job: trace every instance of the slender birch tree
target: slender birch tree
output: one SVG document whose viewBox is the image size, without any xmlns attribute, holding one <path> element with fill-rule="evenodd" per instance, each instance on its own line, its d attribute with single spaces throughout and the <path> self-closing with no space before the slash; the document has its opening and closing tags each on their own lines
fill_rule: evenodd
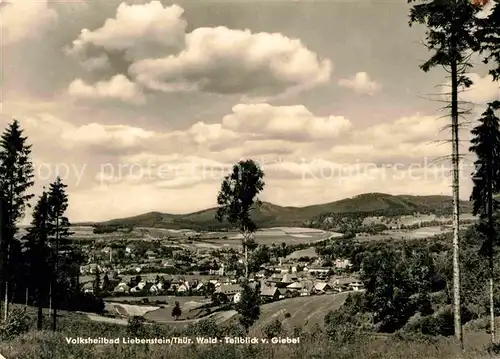
<svg viewBox="0 0 500 359">
<path fill-rule="evenodd" d="M 258 228 L 252 219 L 250 212 L 254 205 L 260 206 L 261 202 L 256 197 L 264 188 L 265 184 L 263 180 L 264 173 L 258 164 L 252 160 L 245 161 L 241 161 L 233 167 L 232 173 L 225 177 L 222 183 L 221 187 L 217 200 L 219 207 L 216 214 L 216 219 L 222 222 L 225 218 L 232 225 L 237 227 L 241 234 L 244 253 L 245 275 L 245 279 L 249 277 L 248 254 L 248 250 L 255 247 L 251 237 Z"/>
</svg>

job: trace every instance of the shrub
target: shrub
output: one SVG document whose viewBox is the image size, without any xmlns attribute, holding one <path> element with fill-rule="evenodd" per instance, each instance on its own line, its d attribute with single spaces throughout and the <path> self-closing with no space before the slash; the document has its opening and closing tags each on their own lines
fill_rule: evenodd
<svg viewBox="0 0 500 359">
<path fill-rule="evenodd" d="M 277 319 L 271 323 L 264 328 L 263 331 L 264 335 L 269 339 L 280 336 L 283 332 L 283 328 L 281 323 L 282 322 Z"/>
<path fill-rule="evenodd" d="M 26 311 L 18 308 L 16 308 L 10 312 L 8 319 L 0 324 L 0 339 L 5 340 L 11 339 L 15 337 L 24 333 L 28 332 L 32 324 L 32 322 Z"/>
<path fill-rule="evenodd" d="M 144 318 L 143 318 L 139 316 L 133 316 L 128 319 L 127 328 L 127 332 L 129 335 L 139 337 L 145 334 L 144 322 Z"/>
</svg>

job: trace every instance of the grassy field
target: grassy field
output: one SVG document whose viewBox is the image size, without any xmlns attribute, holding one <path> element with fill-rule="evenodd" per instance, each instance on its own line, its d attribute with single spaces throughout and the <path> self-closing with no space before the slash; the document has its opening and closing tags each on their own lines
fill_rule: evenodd
<svg viewBox="0 0 500 359">
<path fill-rule="evenodd" d="M 331 310 L 335 310 L 341 307 L 348 295 L 348 291 L 343 293 L 292 298 L 266 304 L 261 306 L 261 315 L 259 321 L 254 325 L 253 330 L 260 331 L 275 320 L 278 319 L 286 329 L 291 330 L 295 327 L 301 327 L 307 329 L 311 329 L 316 323 L 323 328 L 325 315 Z M 290 317 L 286 318 L 286 313 L 290 313 Z"/>
<path fill-rule="evenodd" d="M 206 359 L 300 359 L 304 358 L 325 359 L 490 359 L 499 356 L 489 355 L 486 349 L 490 336 L 483 330 L 484 326 L 468 325 L 464 326 L 465 353 L 462 353 L 453 338 L 406 336 L 357 334 L 350 342 L 328 337 L 323 329 L 313 326 L 312 322 L 323 323 L 318 314 L 337 307 L 343 299 L 339 295 L 334 302 L 328 295 L 321 297 L 301 298 L 263 305 L 261 319 L 251 331 L 251 335 L 262 336 L 261 330 L 272 318 L 282 320 L 285 328 L 281 336 L 295 337 L 299 335 L 300 343 L 295 345 L 231 345 L 225 344 L 203 345 L 172 345 L 152 344 L 148 345 L 130 344 L 105 345 L 85 344 L 69 344 L 65 338 L 123 338 L 134 336 L 127 332 L 124 320 L 118 321 L 111 318 L 106 322 L 95 322 L 85 315 L 62 312 L 58 322 L 58 333 L 46 331 L 37 332 L 34 328 L 36 308 L 28 308 L 33 320 L 31 331 L 18 337 L 0 342 L 0 353 L 10 359 L 131 359 L 189 359 L 193 358 Z M 220 325 L 216 326 L 206 326 L 146 325 L 142 337 L 151 338 L 189 337 L 202 336 L 238 336 L 237 332 Z M 290 332 L 287 328 L 296 323 L 301 327 L 304 322 L 310 329 L 303 329 L 301 333 Z M 281 318 L 278 312 L 283 308 L 291 313 L 290 318 Z M 46 316 L 44 327 L 48 329 L 50 322 Z M 312 309 L 316 306 L 324 309 Z M 488 321 L 484 317 L 483 324 Z"/>
<path fill-rule="evenodd" d="M 256 232 L 254 237 L 257 244 L 268 245 L 286 243 L 287 245 L 291 245 L 305 243 L 313 243 L 324 240 L 330 237 L 339 237 L 343 234 L 319 230 L 312 230 L 307 228 L 289 227 L 282 227 L 263 230 Z M 203 240 L 203 242 L 222 247 L 232 247 L 236 248 L 241 246 L 241 235 L 236 233 L 225 233 L 221 232 L 219 237 L 226 237 L 228 238 L 212 239 Z"/>
<path fill-rule="evenodd" d="M 416 229 L 408 230 L 386 230 L 381 233 L 374 235 L 369 234 L 363 235 L 358 234 L 356 238 L 359 240 L 373 240 L 396 239 L 423 239 L 446 233 L 451 232 L 451 228 L 448 226 L 432 226 L 430 227 L 424 227 Z M 466 227 L 465 223 L 462 227 Z"/>
<path fill-rule="evenodd" d="M 254 329 L 258 331 L 263 329 L 270 323 L 276 319 L 280 320 L 285 327 L 291 330 L 295 327 L 311 328 L 317 323 L 323 327 L 324 316 L 331 310 L 340 308 L 348 294 L 348 291 L 343 293 L 291 298 L 261 305 L 261 315 L 259 321 L 254 325 Z M 167 305 L 163 308 L 158 309 L 151 307 L 128 305 L 122 305 L 117 302 L 106 301 L 106 309 L 112 313 L 117 314 L 115 306 L 123 306 L 119 312 L 129 312 L 129 315 L 139 315 L 150 321 L 161 323 L 176 324 L 176 326 L 180 326 L 189 324 L 197 320 L 201 313 L 198 307 L 208 301 L 203 297 L 180 297 L 158 296 L 154 300 L 163 300 L 167 301 Z M 236 315 L 236 311 L 227 311 L 215 313 L 213 317 L 216 322 L 221 323 L 228 321 Z M 182 310 L 182 314 L 179 321 L 175 322 L 175 318 L 172 317 L 171 312 L 175 301 L 179 302 Z M 104 322 L 109 322 L 108 318 L 92 315 L 92 320 L 99 321 L 99 317 Z M 289 317 L 286 313 L 290 313 Z"/>
<path fill-rule="evenodd" d="M 330 338 L 319 328 L 299 333 L 300 343 L 292 345 L 267 344 L 243 345 L 215 344 L 210 345 L 190 344 L 167 345 L 157 344 L 144 345 L 134 344 L 100 345 L 90 344 L 69 344 L 65 339 L 69 337 L 114 338 L 130 337 L 125 327 L 95 322 L 74 317 L 61 320 L 58 333 L 32 331 L 13 339 L 0 342 L 0 351 L 6 358 L 27 359 L 66 359 L 70 358 L 81 359 L 189 359 L 193 358 L 204 359 L 367 359 L 488 359 L 499 356 L 489 355 L 485 348 L 490 338 L 487 333 L 476 331 L 465 331 L 464 335 L 466 352 L 462 353 L 453 338 L 420 339 L 416 337 L 374 336 L 359 334 L 349 342 L 334 338 Z M 178 329 L 174 328 L 147 326 L 144 338 L 188 337 L 221 335 L 220 328 L 207 327 L 203 330 L 195 328 Z M 282 336 L 296 337 L 293 333 L 284 332 Z M 231 332 L 222 335 L 237 336 Z"/>
</svg>

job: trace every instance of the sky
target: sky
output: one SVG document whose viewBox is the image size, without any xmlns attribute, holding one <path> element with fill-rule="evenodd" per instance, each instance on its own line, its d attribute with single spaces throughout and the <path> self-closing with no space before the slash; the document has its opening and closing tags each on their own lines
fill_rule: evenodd
<svg viewBox="0 0 500 359">
<path fill-rule="evenodd" d="M 259 199 L 283 206 L 303 206 L 329 202 L 369 192 L 422 195 L 452 195 L 448 156 L 451 151 L 450 134 L 446 129 L 449 119 L 441 108 L 446 97 L 447 73 L 438 67 L 425 74 L 419 67 L 430 55 L 423 45 L 425 27 L 408 25 L 409 5 L 404 1 L 238 1 L 234 0 L 171 2 L 150 1 L 78 0 L 59 2 L 20 0 L 1 4 L 1 97 L 0 130 L 17 118 L 30 142 L 36 177 L 33 193 L 37 195 L 59 175 L 68 186 L 69 202 L 68 215 L 71 221 L 97 221 L 149 212 L 186 213 L 215 206 L 222 179 L 240 159 L 253 159 L 264 169 L 266 186 Z M 475 106 L 461 129 L 461 198 L 469 198 L 473 157 L 468 152 L 470 129 L 488 101 L 499 99 L 499 89 L 478 56 L 472 56 L 475 67 L 469 71 L 474 85 L 459 97 Z"/>
</svg>

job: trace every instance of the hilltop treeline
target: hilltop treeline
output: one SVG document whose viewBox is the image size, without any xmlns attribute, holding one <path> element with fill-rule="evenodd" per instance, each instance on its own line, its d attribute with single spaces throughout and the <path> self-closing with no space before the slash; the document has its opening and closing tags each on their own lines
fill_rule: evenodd
<svg viewBox="0 0 500 359">
<path fill-rule="evenodd" d="M 93 232 L 94 234 L 98 234 L 113 233 L 118 231 L 126 233 L 131 233 L 134 228 L 134 226 L 130 224 L 94 224 L 93 227 Z"/>
</svg>

